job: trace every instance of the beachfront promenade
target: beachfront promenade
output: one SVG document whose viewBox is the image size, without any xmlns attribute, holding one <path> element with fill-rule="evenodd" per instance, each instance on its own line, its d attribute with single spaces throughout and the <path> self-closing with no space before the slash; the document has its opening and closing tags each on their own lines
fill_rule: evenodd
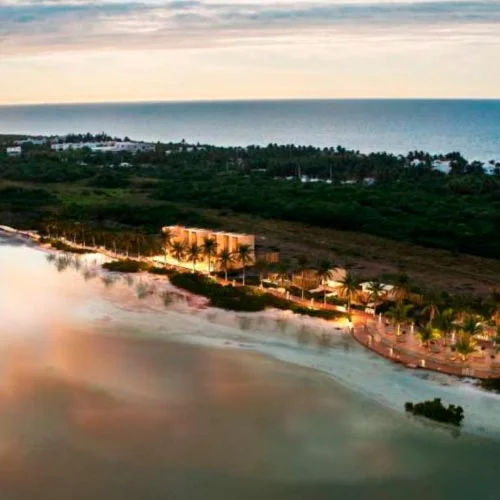
<svg viewBox="0 0 500 500">
<path fill-rule="evenodd" d="M 396 329 L 382 316 L 353 310 L 350 314 L 351 320 L 347 327 L 353 337 L 358 343 L 389 360 L 402 364 L 410 368 L 419 368 L 459 376 L 481 378 L 486 379 L 500 376 L 500 357 L 497 357 L 496 348 L 489 342 L 478 343 L 478 350 L 465 360 L 457 353 L 453 351 L 451 345 L 444 345 L 441 339 L 430 342 L 428 347 L 423 346 L 412 325 L 402 328 L 400 336 L 396 334 Z M 317 309 L 322 309 L 340 312 L 345 312 L 345 308 L 316 301 L 313 307 Z M 311 300 L 303 300 L 299 297 L 288 295 L 285 297 L 297 305 L 305 307 L 311 307 Z M 283 294 L 274 289 L 266 289 L 266 292 L 284 298 Z"/>
<path fill-rule="evenodd" d="M 465 360 L 457 353 L 453 351 L 452 346 L 445 346 L 441 340 L 433 341 L 428 347 L 424 347 L 409 325 L 405 333 L 397 335 L 394 328 L 384 322 L 383 318 L 365 317 L 361 315 L 354 315 L 352 335 L 360 344 L 386 358 L 412 368 L 420 368 L 453 375 L 480 378 L 487 378 L 500 377 L 500 361 L 496 355 L 496 349 L 487 342 L 478 345 L 478 350 Z"/>
</svg>

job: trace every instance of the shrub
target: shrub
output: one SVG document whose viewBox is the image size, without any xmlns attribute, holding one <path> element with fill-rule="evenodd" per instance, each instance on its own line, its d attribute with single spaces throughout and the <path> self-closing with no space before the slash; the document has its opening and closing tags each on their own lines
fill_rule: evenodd
<svg viewBox="0 0 500 500">
<path fill-rule="evenodd" d="M 318 310 L 314 310 L 299 306 L 288 300 L 269 294 L 246 287 L 232 287 L 231 285 L 223 286 L 205 276 L 198 274 L 171 272 L 170 280 L 172 284 L 195 294 L 202 295 L 210 299 L 210 304 L 215 307 L 236 311 L 255 312 L 262 311 L 268 308 L 274 308 L 284 310 L 290 310 L 298 314 L 302 314 L 320 318 L 329 319 L 344 316 L 343 314 L 335 311 Z"/>
<path fill-rule="evenodd" d="M 154 266 L 156 267 L 151 267 L 148 271 L 149 273 L 157 275 L 170 275 L 171 273 L 172 272 L 168 269 L 164 267 L 158 267 Z"/>
<path fill-rule="evenodd" d="M 135 273 L 143 271 L 148 270 L 149 266 L 147 263 L 142 262 L 130 259 L 122 260 L 105 263 L 101 266 L 105 269 L 114 272 Z"/>
<path fill-rule="evenodd" d="M 500 393 L 500 378 L 494 378 L 490 379 L 480 380 L 479 384 L 483 389 L 494 392 L 499 393 Z"/>
<path fill-rule="evenodd" d="M 414 404 L 410 402 L 405 402 L 405 410 L 413 415 L 422 416 L 438 422 L 449 423 L 456 426 L 460 426 L 464 416 L 463 408 L 459 406 L 449 405 L 447 409 L 442 403 L 440 398 L 434 398 L 436 399 Z"/>
<path fill-rule="evenodd" d="M 51 247 L 57 250 L 77 254 L 81 254 L 92 253 L 92 250 L 84 248 L 79 248 L 69 245 L 62 241 L 51 239 L 50 240 L 46 238 L 41 238 L 40 241 L 42 243 L 49 243 Z"/>
</svg>

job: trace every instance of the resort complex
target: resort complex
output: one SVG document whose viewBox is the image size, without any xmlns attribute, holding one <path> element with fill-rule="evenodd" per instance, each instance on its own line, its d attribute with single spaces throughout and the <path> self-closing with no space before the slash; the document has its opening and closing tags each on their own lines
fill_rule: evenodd
<svg viewBox="0 0 500 500">
<path fill-rule="evenodd" d="M 218 271 L 222 270 L 221 266 L 233 270 L 240 269 L 244 266 L 253 266 L 255 262 L 255 236 L 251 235 L 196 228 L 188 228 L 178 225 L 162 227 L 162 232 L 165 244 L 167 262 L 173 261 L 177 265 L 184 267 L 192 267 L 198 271 Z M 227 255 L 224 265 L 215 257 L 219 255 Z M 242 249 L 246 253 L 244 259 L 241 258 Z"/>
<path fill-rule="evenodd" d="M 416 286 L 408 275 L 402 273 L 386 283 L 376 278 L 364 280 L 347 267 L 334 265 L 330 260 L 312 263 L 304 256 L 299 256 L 293 261 L 278 261 L 278 252 L 263 252 L 263 259 L 255 255 L 255 235 L 173 225 L 161 228 L 161 243 L 158 247 L 139 238 L 134 241 L 130 237 L 118 238 L 116 234 L 93 233 L 90 229 L 79 226 L 78 230 L 54 225 L 47 228 L 42 234 L 19 232 L 22 236 L 34 238 L 44 245 L 66 252 L 100 251 L 114 260 L 106 270 L 130 272 L 144 271 L 166 275 L 174 285 L 195 294 L 204 295 L 217 307 L 243 311 L 258 311 L 267 308 L 288 309 L 295 312 L 325 319 L 343 326 L 359 343 L 385 357 L 411 368 L 422 368 L 456 375 L 486 379 L 500 377 L 500 360 L 497 356 L 497 343 L 500 339 L 500 292 L 492 290 L 490 298 L 481 302 L 460 302 L 461 298 L 437 292 L 423 290 Z"/>
</svg>

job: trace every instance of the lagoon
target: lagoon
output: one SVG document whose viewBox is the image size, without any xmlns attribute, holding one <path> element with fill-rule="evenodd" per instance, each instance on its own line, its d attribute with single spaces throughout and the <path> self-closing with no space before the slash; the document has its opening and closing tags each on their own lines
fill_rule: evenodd
<svg viewBox="0 0 500 500">
<path fill-rule="evenodd" d="M 280 313 L 238 314 L 207 308 L 176 296 L 165 306 L 160 291 L 169 289 L 163 278 L 100 276 L 93 256 L 71 260 L 57 259 L 21 241 L 0 236 L 0 498 L 5 499 L 190 499 L 249 498 L 276 499 L 315 498 L 400 499 L 496 498 L 500 468 L 500 398 L 451 377 L 406 370 L 364 350 L 338 327 L 323 321 Z M 449 429 L 405 416 L 402 403 L 437 396 L 466 408 L 464 430 L 458 437 Z"/>
</svg>

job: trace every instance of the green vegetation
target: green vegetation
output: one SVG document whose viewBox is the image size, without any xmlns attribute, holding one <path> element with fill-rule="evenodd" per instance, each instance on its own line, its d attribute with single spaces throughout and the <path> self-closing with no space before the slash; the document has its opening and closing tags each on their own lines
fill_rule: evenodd
<svg viewBox="0 0 500 500">
<path fill-rule="evenodd" d="M 154 266 L 150 268 L 149 267 L 148 271 L 150 274 L 161 275 L 165 275 L 167 276 L 171 274 L 171 272 L 169 269 L 162 267 L 158 267 Z"/>
<path fill-rule="evenodd" d="M 280 159 L 273 156 L 273 147 L 244 154 L 249 164 L 261 155 L 261 162 L 268 167 L 264 173 L 247 168 L 242 172 L 232 171 L 225 173 L 211 171 L 207 168 L 172 169 L 159 186 L 157 196 L 163 200 L 195 203 L 199 206 L 254 214 L 267 218 L 282 219 L 336 229 L 370 233 L 375 235 L 463 253 L 468 253 L 497 258 L 500 253 L 500 242 L 491 236 L 500 221 L 500 182 L 498 178 L 458 169 L 449 177 L 424 167 L 405 167 L 405 160 L 399 160 L 389 155 L 370 168 L 366 157 L 356 158 L 347 153 L 344 159 L 317 151 L 307 158 L 309 167 L 302 166 L 302 172 L 311 173 L 320 170 L 319 165 L 330 162 L 335 164 L 335 173 L 340 179 L 329 184 L 323 182 L 303 183 L 293 179 L 275 178 L 280 169 L 271 166 Z M 365 175 L 377 179 L 374 185 L 340 183 L 341 179 L 351 178 L 358 179 Z M 283 174 L 293 175 L 294 168 L 282 157 Z"/>
<path fill-rule="evenodd" d="M 195 294 L 204 296 L 210 299 L 210 304 L 215 307 L 234 311 L 255 312 L 262 311 L 268 308 L 273 308 L 285 310 L 290 310 L 298 314 L 302 314 L 327 319 L 343 316 L 343 314 L 332 311 L 317 310 L 313 310 L 299 306 L 289 301 L 261 291 L 256 291 L 248 287 L 234 287 L 230 285 L 224 286 L 209 278 L 203 275 L 194 273 L 179 273 L 173 272 L 170 276 L 170 280 L 173 285 Z"/>
<path fill-rule="evenodd" d="M 434 398 L 436 399 L 414 404 L 410 402 L 405 403 L 405 410 L 413 415 L 422 416 L 435 421 L 443 423 L 449 423 L 455 426 L 460 426 L 464 416 L 463 408 L 459 406 L 449 405 L 447 409 L 442 403 L 440 398 Z"/>
<path fill-rule="evenodd" d="M 54 204 L 57 200 L 56 196 L 44 189 L 33 189 L 14 186 L 10 186 L 0 189 L 0 212 L 4 209 L 22 209 L 20 210 L 32 209 L 38 207 L 44 207 L 48 205 Z"/>
<path fill-rule="evenodd" d="M 72 246 L 62 241 L 54 239 L 46 239 L 42 238 L 39 243 L 47 243 L 54 249 L 65 252 L 77 254 L 81 254 L 92 253 L 92 250 L 84 248 L 80 248 Z"/>
<path fill-rule="evenodd" d="M 121 260 L 104 263 L 102 267 L 108 271 L 128 273 L 135 273 L 145 271 L 150 267 L 147 263 L 129 259 L 127 260 Z"/>
<path fill-rule="evenodd" d="M 47 144 L 42 146 L 24 145 L 20 157 L 10 157 L 0 150 L 0 181 L 28 185 L 43 185 L 47 192 L 1 193 L 0 217 L 12 207 L 20 207 L 28 226 L 56 215 L 60 221 L 86 221 L 100 228 L 119 224 L 151 231 L 162 225 L 178 222 L 190 225 L 202 225 L 203 220 L 192 211 L 175 208 L 171 202 L 253 214 L 268 218 L 302 222 L 323 227 L 369 233 L 380 236 L 458 252 L 498 258 L 500 254 L 500 239 L 492 237 L 500 223 L 500 175 L 485 175 L 477 162 L 469 163 L 457 153 L 435 156 L 415 151 L 405 157 L 382 153 L 362 154 L 342 148 L 321 148 L 271 144 L 266 147 L 224 148 L 209 146 L 188 147 L 184 144 L 158 144 L 154 151 L 136 153 L 98 153 L 87 150 L 56 152 Z M 452 173 L 448 176 L 432 170 L 431 164 L 437 157 L 451 162 Z M 84 134 L 66 140 L 105 140 L 108 136 Z M 317 178 L 320 182 L 299 182 L 298 175 Z M 3 144 L 12 144 L 16 136 L 3 136 Z M 421 162 L 420 166 L 411 166 L 414 160 Z M 27 207 L 38 209 L 35 215 Z M 131 167 L 119 167 L 123 162 Z"/>
<path fill-rule="evenodd" d="M 489 379 L 484 379 L 479 382 L 480 387 L 481 387 L 486 390 L 500 394 L 500 378 L 493 378 Z"/>
<path fill-rule="evenodd" d="M 89 150 L 55 152 L 47 145 L 24 145 L 20 157 L 10 157 L 0 149 L 0 223 L 38 230 L 50 240 L 59 240 L 57 247 L 68 252 L 71 244 L 102 248 L 126 258 L 139 258 L 168 253 L 179 261 L 189 260 L 196 269 L 196 259 L 209 258 L 211 267 L 227 276 L 234 261 L 244 264 L 241 283 L 259 283 L 271 271 L 278 275 L 278 282 L 288 290 L 303 297 L 359 308 L 374 304 L 378 312 L 388 312 L 399 333 L 403 326 L 413 322 L 423 344 L 430 347 L 438 337 L 445 343 L 456 339 L 456 351 L 465 360 L 476 348 L 476 339 L 486 322 L 500 323 L 500 293 L 496 300 L 464 294 L 453 296 L 419 288 L 403 273 L 380 276 L 371 283 L 369 291 L 361 293 L 358 282 L 374 277 L 355 276 L 351 271 L 338 291 L 340 298 L 327 298 L 327 292 L 312 296 L 303 286 L 309 257 L 283 262 L 271 269 L 247 270 L 248 250 L 243 245 L 236 255 L 219 255 L 209 240 L 197 248 L 170 247 L 158 229 L 169 224 L 218 228 L 203 208 L 209 208 L 253 214 L 268 218 L 304 222 L 310 225 L 364 232 L 449 250 L 499 258 L 500 240 L 493 236 L 500 224 L 500 175 L 486 176 L 478 163 L 469 163 L 456 152 L 441 157 L 451 162 L 452 173 L 447 176 L 431 169 L 432 161 L 438 157 L 421 152 L 411 152 L 405 157 L 382 153 L 362 154 L 339 147 L 322 149 L 271 144 L 267 147 L 225 148 L 210 146 L 188 146 L 181 144 L 157 144 L 154 151 L 136 153 L 96 153 Z M 68 137 L 67 141 L 108 140 L 108 136 L 83 134 Z M 324 280 L 334 264 L 326 261 L 315 267 Z M 396 288 L 389 298 L 381 287 L 381 282 L 393 284 Z M 21 136 L 3 136 L 0 140 L 6 147 Z M 299 175 L 319 178 L 320 182 L 299 182 Z M 301 277 L 292 283 L 290 276 L 298 273 Z M 468 320 L 464 311 L 480 318 Z M 364 182 L 367 178 L 376 180 L 374 184 Z M 410 166 L 418 158 L 420 166 Z M 131 167 L 118 167 L 124 163 Z"/>
</svg>

